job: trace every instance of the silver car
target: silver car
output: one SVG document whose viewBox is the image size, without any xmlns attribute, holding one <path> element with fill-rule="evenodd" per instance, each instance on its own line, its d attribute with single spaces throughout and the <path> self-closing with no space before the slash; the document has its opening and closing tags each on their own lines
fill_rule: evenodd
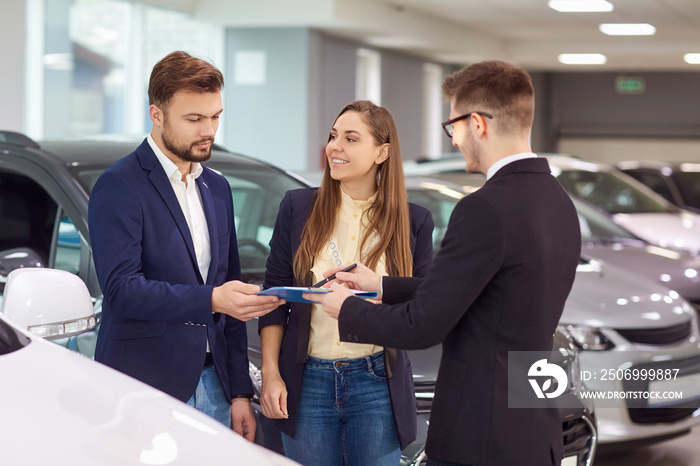
<svg viewBox="0 0 700 466">
<path fill-rule="evenodd" d="M 599 259 L 633 271 L 678 292 L 684 298 L 695 306 L 700 306 L 700 257 L 683 250 L 675 250 L 650 244 L 614 222 L 607 213 L 584 201 L 573 198 L 578 213 L 582 237 L 582 256 Z"/>
</svg>

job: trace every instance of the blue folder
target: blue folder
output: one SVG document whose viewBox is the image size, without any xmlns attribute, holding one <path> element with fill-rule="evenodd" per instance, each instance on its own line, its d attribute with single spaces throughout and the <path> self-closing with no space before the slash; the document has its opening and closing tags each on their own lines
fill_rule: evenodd
<svg viewBox="0 0 700 466">
<path fill-rule="evenodd" d="M 256 293 L 259 295 L 274 295 L 284 299 L 288 302 L 309 303 L 315 303 L 312 301 L 306 300 L 301 296 L 305 293 L 327 293 L 332 291 L 328 288 L 291 287 L 272 287 Z M 378 294 L 375 292 L 369 292 L 357 290 L 350 290 L 357 296 L 363 298 L 375 298 Z"/>
</svg>

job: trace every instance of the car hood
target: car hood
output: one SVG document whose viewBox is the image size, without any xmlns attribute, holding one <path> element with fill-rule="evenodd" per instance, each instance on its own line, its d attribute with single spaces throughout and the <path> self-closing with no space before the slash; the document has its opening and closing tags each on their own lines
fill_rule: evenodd
<svg viewBox="0 0 700 466">
<path fill-rule="evenodd" d="M 615 242 L 611 243 L 593 242 L 584 243 L 582 249 L 582 255 L 616 265 L 640 274 L 653 281 L 676 291 L 686 299 L 692 302 L 700 302 L 700 259 L 683 251 L 677 251 L 636 241 L 634 242 Z"/>
<path fill-rule="evenodd" d="M 696 253 L 700 252 L 700 223 L 697 215 L 689 212 L 684 212 L 679 214 L 669 213 L 618 214 L 613 215 L 613 220 L 650 243 L 664 247 L 687 250 Z"/>
<path fill-rule="evenodd" d="M 0 437 L 7 440 L 0 452 L 0 464 L 52 464 L 58 459 L 60 463 L 119 465 L 142 464 L 227 464 L 291 465 L 296 463 L 251 443 L 212 419 L 164 393 L 92 360 L 52 343 L 33 338 L 27 346 L 11 353 L 0 356 L 0 371 L 3 375 L 3 395 L 0 399 Z M 18 429 L 25 429 L 26 433 L 18 435 Z"/>
<path fill-rule="evenodd" d="M 666 327 L 685 323 L 691 318 L 690 309 L 678 293 L 635 273 L 610 264 L 592 260 L 578 266 L 574 283 L 566 303 L 560 322 L 564 324 L 575 324 L 606 328 L 627 329 L 653 328 Z"/>
</svg>

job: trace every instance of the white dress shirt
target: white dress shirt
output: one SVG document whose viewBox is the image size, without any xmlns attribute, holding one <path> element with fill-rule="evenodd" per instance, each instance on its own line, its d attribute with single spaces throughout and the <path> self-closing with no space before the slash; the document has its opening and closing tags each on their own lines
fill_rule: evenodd
<svg viewBox="0 0 700 466">
<path fill-rule="evenodd" d="M 530 152 L 528 153 L 520 153 L 505 157 L 501 159 L 496 162 L 488 169 L 486 179 L 490 179 L 496 172 L 508 164 L 520 160 L 530 158 L 535 158 L 538 156 L 535 154 Z"/>
<path fill-rule="evenodd" d="M 160 149 L 149 134 L 147 140 L 163 168 L 170 181 L 187 223 L 194 246 L 199 270 L 205 284 L 207 279 L 209 266 L 211 262 L 211 251 L 210 240 L 207 222 L 204 212 L 200 192 L 195 180 L 200 176 L 203 171 L 201 164 L 192 162 L 190 172 L 186 177 L 187 185 L 182 180 L 182 175 L 178 168 Z"/>
</svg>

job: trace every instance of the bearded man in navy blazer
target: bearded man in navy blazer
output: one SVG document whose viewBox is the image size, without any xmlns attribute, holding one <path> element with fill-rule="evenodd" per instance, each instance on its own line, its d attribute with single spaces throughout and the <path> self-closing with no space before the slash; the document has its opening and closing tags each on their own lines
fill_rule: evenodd
<svg viewBox="0 0 700 466">
<path fill-rule="evenodd" d="M 249 376 L 245 321 L 273 310 L 284 302 L 275 297 L 255 296 L 260 287 L 240 282 L 240 268 L 234 223 L 232 193 L 226 179 L 200 164 L 209 159 L 222 108 L 220 91 L 223 85 L 222 73 L 211 64 L 182 52 L 173 52 L 154 65 L 149 84 L 149 112 L 153 125 L 152 132 L 134 152 L 112 165 L 98 180 L 91 193 L 89 204 L 89 229 L 97 274 L 103 294 L 102 319 L 97 341 L 95 359 L 184 401 L 225 424 L 252 442 L 256 425 L 250 402 L 253 390 Z"/>
<path fill-rule="evenodd" d="M 328 314 L 338 317 L 341 339 L 400 348 L 419 349 L 442 343 L 443 351 L 432 405 L 427 444 L 428 465 L 504 466 L 509 465 L 560 465 L 563 456 L 562 425 L 557 408 L 508 408 L 508 352 L 551 352 L 553 336 L 574 279 L 580 251 L 580 231 L 576 212 L 571 200 L 551 174 L 547 161 L 531 152 L 529 138 L 534 115 L 534 92 L 530 76 L 521 68 L 499 61 L 487 61 L 470 66 L 446 78 L 442 89 L 450 104 L 450 119 L 442 124 L 447 134 L 464 155 L 467 172 L 486 174 L 488 180 L 480 190 L 463 198 L 454 209 L 444 240 L 431 270 L 424 279 L 378 277 L 362 265 L 350 273 L 337 273 L 337 278 L 355 288 L 383 292 L 382 304 L 375 305 L 357 298 L 337 283 L 331 285 L 333 292 L 319 298 Z"/>
</svg>

